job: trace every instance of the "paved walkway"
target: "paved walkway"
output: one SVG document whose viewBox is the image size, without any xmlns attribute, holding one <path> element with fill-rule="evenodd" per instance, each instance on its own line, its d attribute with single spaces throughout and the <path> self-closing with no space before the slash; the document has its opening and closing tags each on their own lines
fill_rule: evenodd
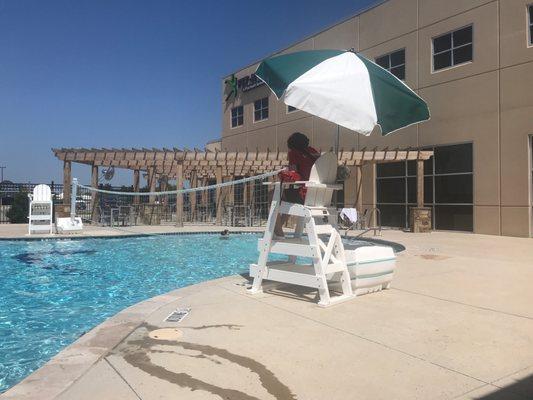
<svg viewBox="0 0 533 400">
<path fill-rule="evenodd" d="M 325 309 L 315 306 L 313 292 L 283 287 L 253 297 L 245 294 L 246 278 L 234 276 L 181 289 L 126 309 L 83 337 L 25 380 L 0 397 L 4 399 L 57 399 L 61 400 L 108 399 L 124 400 L 179 399 L 388 399 L 466 399 L 533 399 L 533 242 L 527 239 L 448 233 L 416 234 L 386 231 L 383 238 L 403 243 L 408 249 L 399 255 L 397 273 L 391 290 L 360 297 L 349 302 Z M 166 317 L 177 308 L 192 310 L 181 322 L 165 322 Z"/>
</svg>

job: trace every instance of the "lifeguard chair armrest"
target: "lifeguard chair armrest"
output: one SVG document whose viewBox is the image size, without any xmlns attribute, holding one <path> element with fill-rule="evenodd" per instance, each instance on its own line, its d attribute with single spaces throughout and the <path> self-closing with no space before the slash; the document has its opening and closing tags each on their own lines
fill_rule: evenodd
<svg viewBox="0 0 533 400">
<path fill-rule="evenodd" d="M 313 188 L 320 188 L 338 190 L 342 190 L 343 186 L 340 184 L 324 184 L 312 181 L 298 181 L 292 183 L 299 184 L 303 184 L 306 186 L 304 187 Z"/>
<path fill-rule="evenodd" d="M 261 184 L 266 185 L 272 185 L 281 184 L 281 186 L 304 185 L 305 187 L 316 188 L 330 189 L 337 190 L 342 190 L 343 186 L 340 184 L 324 184 L 316 182 L 310 181 L 297 181 L 293 182 L 264 182 Z"/>
</svg>

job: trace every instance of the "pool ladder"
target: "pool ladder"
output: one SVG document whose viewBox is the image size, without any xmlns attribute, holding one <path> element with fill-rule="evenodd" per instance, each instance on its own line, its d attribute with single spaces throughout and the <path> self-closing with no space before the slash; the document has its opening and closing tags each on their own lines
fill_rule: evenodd
<svg viewBox="0 0 533 400">
<path fill-rule="evenodd" d="M 374 207 L 370 209 L 365 209 L 365 211 L 357 223 L 350 227 L 346 229 L 344 236 L 346 236 L 351 229 L 358 226 L 359 224 L 359 228 L 364 231 L 356 235 L 356 237 L 360 237 L 369 232 L 374 230 L 374 236 L 381 236 L 382 227 L 381 222 L 381 217 L 379 208 Z M 372 221 L 373 216 L 375 218 L 376 224 L 372 226 L 368 226 L 368 222 Z"/>
</svg>

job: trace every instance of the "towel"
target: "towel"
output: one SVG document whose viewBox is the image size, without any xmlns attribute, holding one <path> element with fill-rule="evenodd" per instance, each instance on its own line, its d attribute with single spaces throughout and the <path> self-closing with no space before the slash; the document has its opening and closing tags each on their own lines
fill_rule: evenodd
<svg viewBox="0 0 533 400">
<path fill-rule="evenodd" d="M 352 223 L 356 223 L 358 218 L 357 214 L 357 210 L 354 208 L 343 208 L 340 214 L 341 218 L 349 220 Z"/>
</svg>

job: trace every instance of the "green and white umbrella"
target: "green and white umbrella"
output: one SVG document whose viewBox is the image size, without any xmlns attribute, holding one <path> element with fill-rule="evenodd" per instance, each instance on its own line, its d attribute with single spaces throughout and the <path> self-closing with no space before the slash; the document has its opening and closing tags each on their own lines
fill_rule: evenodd
<svg viewBox="0 0 533 400">
<path fill-rule="evenodd" d="M 284 103 L 364 135 L 370 135 L 376 125 L 380 125 L 383 136 L 402 128 L 429 119 L 429 110 L 424 100 L 391 73 L 353 51 L 337 50 L 309 50 L 272 57 L 263 61 L 258 67 L 256 73 Z"/>
</svg>

